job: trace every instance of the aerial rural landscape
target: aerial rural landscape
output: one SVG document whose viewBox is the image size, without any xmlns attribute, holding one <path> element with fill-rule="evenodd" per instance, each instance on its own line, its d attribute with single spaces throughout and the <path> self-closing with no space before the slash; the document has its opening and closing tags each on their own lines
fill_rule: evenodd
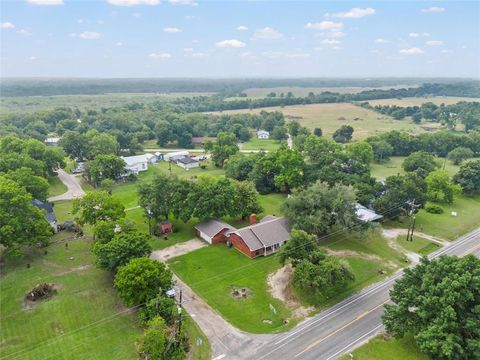
<svg viewBox="0 0 480 360">
<path fill-rule="evenodd" d="M 367 360 L 480 359 L 480 4 L 473 1 L 343 1 L 339 2 L 146 0 L 16 0 L 1 3 L 0 116 L 0 360 L 42 359 L 248 360 L 252 359 Z"/>
</svg>

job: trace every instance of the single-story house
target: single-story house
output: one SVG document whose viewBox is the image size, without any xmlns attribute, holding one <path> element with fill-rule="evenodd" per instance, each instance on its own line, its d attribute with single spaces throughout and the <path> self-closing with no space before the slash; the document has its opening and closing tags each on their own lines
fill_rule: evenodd
<svg viewBox="0 0 480 360">
<path fill-rule="evenodd" d="M 210 244 L 215 244 L 226 241 L 225 234 L 228 231 L 232 231 L 236 229 L 228 224 L 220 220 L 211 219 L 206 221 L 202 222 L 195 226 L 196 234 L 198 237 L 206 241 Z"/>
<path fill-rule="evenodd" d="M 192 158 L 188 157 L 185 157 L 175 160 L 175 163 L 186 170 L 199 167 L 199 162 L 196 160 Z"/>
<path fill-rule="evenodd" d="M 167 161 L 174 161 L 185 157 L 189 155 L 188 151 L 179 151 L 177 152 L 171 152 L 164 155 L 164 160 Z"/>
<path fill-rule="evenodd" d="M 61 138 L 57 137 L 49 137 L 44 140 L 44 143 L 48 146 L 57 146 Z"/>
<path fill-rule="evenodd" d="M 192 143 L 197 146 L 203 146 L 207 140 L 208 141 L 214 142 L 216 141 L 216 137 L 211 137 L 205 136 L 203 137 L 192 137 Z"/>
<path fill-rule="evenodd" d="M 372 222 L 380 220 L 384 217 L 383 216 L 376 213 L 372 210 L 362 205 L 357 203 L 356 206 L 356 214 L 359 221 L 364 222 Z"/>
<path fill-rule="evenodd" d="M 257 130 L 257 135 L 258 139 L 269 139 L 270 133 L 268 131 L 264 130 L 259 130 L 258 132 Z"/>
<path fill-rule="evenodd" d="M 211 244 L 223 242 L 228 242 L 235 248 L 251 258 L 270 255 L 275 252 L 290 239 L 290 233 L 286 219 L 273 216 L 266 216 L 259 222 L 240 229 L 236 229 L 225 223 L 219 220 L 209 220 L 196 225 L 197 235 Z"/>
<path fill-rule="evenodd" d="M 157 162 L 157 158 L 154 154 L 148 153 L 145 154 L 145 155 L 148 163 L 152 163 L 153 164 Z"/>
<path fill-rule="evenodd" d="M 155 152 L 155 155 L 157 159 L 157 161 L 163 161 L 164 159 L 164 154 L 160 152 Z"/>
<path fill-rule="evenodd" d="M 57 233 L 58 230 L 57 225 L 57 220 L 54 212 L 52 203 L 48 202 L 49 201 L 45 202 L 37 199 L 33 199 L 35 200 L 32 200 L 33 205 L 40 209 L 45 210 L 46 214 L 45 217 L 48 222 L 52 228 L 53 232 Z"/>
<path fill-rule="evenodd" d="M 130 174 L 137 174 L 140 172 L 147 171 L 148 169 L 149 157 L 148 158 L 146 153 L 142 155 L 130 156 L 125 157 L 121 157 L 125 162 L 126 163 L 125 168 L 127 175 Z"/>
</svg>

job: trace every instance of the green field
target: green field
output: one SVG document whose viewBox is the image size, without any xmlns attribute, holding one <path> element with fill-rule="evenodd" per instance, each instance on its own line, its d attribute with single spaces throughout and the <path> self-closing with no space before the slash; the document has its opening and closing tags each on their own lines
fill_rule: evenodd
<svg viewBox="0 0 480 360">
<path fill-rule="evenodd" d="M 441 204 L 444 210 L 444 214 L 431 214 L 422 209 L 416 216 L 416 230 L 431 235 L 448 240 L 454 240 L 460 236 L 469 232 L 480 226 L 479 216 L 480 206 L 480 196 L 474 197 L 468 197 L 463 195 L 459 195 L 455 197 L 453 204 Z M 409 220 L 405 219 L 400 221 L 391 221 L 386 223 L 387 226 L 407 228 L 409 225 Z M 457 216 L 453 216 L 451 212 L 457 212 Z"/>
<path fill-rule="evenodd" d="M 58 195 L 65 193 L 68 189 L 63 183 L 57 176 L 53 176 L 55 177 L 51 177 L 48 179 L 49 183 L 48 196 L 50 197 Z"/>
<path fill-rule="evenodd" d="M 412 252 L 416 253 L 420 255 L 427 255 L 439 249 L 442 246 L 436 243 L 414 235 L 413 241 L 406 241 L 406 236 L 398 236 L 395 241 L 405 249 Z"/>
<path fill-rule="evenodd" d="M 277 215 L 282 215 L 282 212 L 281 208 L 286 199 L 287 198 L 285 194 L 268 194 L 266 195 L 259 195 L 259 201 L 264 210 L 263 212 L 264 214 Z"/>
<path fill-rule="evenodd" d="M 278 140 L 270 139 L 258 139 L 255 134 L 253 134 L 251 139 L 243 144 L 242 146 L 242 150 L 257 150 L 274 151 L 278 149 L 282 143 Z"/>
<path fill-rule="evenodd" d="M 373 163 L 370 165 L 371 171 L 372 176 L 378 179 L 384 179 L 390 176 L 401 174 L 406 174 L 402 167 L 402 164 L 406 157 L 402 157 L 391 157 L 387 162 L 381 163 Z M 444 162 L 445 164 L 445 169 L 451 177 L 459 171 L 460 166 L 453 164 L 450 160 L 444 161 L 444 158 L 437 158 L 437 162 L 439 166 L 439 169 L 443 169 Z"/>
<path fill-rule="evenodd" d="M 376 134 L 392 130 L 405 131 L 413 133 L 420 133 L 425 131 L 419 125 L 415 124 L 408 120 L 399 121 L 367 109 L 362 108 L 349 103 L 337 103 L 333 104 L 321 104 L 299 105 L 280 107 L 268 107 L 249 110 L 249 109 L 222 111 L 222 113 L 230 114 L 241 113 L 252 113 L 257 114 L 261 111 L 282 111 L 287 120 L 297 120 L 303 125 L 312 130 L 316 127 L 322 128 L 324 136 L 330 136 L 339 128 L 343 125 L 351 125 L 355 130 L 353 136 L 353 140 L 361 140 Z"/>
<path fill-rule="evenodd" d="M 213 308 L 219 312 L 228 322 L 242 330 L 254 333 L 267 333 L 284 331 L 293 326 L 296 322 L 291 313 L 282 302 L 272 297 L 267 290 L 267 275 L 278 269 L 280 265 L 276 257 L 263 257 L 253 260 L 233 248 L 229 248 L 222 244 L 203 248 L 182 256 L 170 260 L 169 264 L 173 271 Z M 248 288 L 252 293 L 245 299 L 234 299 L 231 294 L 233 288 Z M 290 319 L 288 325 L 282 322 L 286 319 Z M 275 308 L 276 314 L 272 310 L 270 304 Z"/>
<path fill-rule="evenodd" d="M 378 336 L 359 348 L 352 352 L 353 357 L 346 355 L 340 358 L 342 360 L 399 360 L 426 360 L 429 358 L 420 352 L 412 336 L 406 336 L 400 339 L 390 338 L 392 339 L 386 339 L 382 336 Z"/>
<path fill-rule="evenodd" d="M 382 105 L 394 105 L 402 107 L 413 106 L 420 106 L 425 103 L 430 102 L 439 105 L 443 104 L 448 105 L 455 104 L 462 101 L 471 102 L 476 101 L 480 101 L 480 98 L 455 97 L 443 96 L 437 96 L 435 97 L 417 97 L 403 98 L 399 99 L 395 98 L 388 99 L 370 100 L 368 101 L 371 106 Z"/>
</svg>

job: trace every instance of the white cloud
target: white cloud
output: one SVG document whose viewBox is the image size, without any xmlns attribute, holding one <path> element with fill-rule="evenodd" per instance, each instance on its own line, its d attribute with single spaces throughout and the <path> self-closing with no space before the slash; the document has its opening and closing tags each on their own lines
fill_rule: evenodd
<svg viewBox="0 0 480 360">
<path fill-rule="evenodd" d="M 196 52 L 186 55 L 187 56 L 194 58 L 205 58 L 209 56 L 209 54 L 200 52 Z"/>
<path fill-rule="evenodd" d="M 184 48 L 183 51 L 186 52 L 193 52 L 193 48 Z"/>
<path fill-rule="evenodd" d="M 88 40 L 92 40 L 99 39 L 103 35 L 97 32 L 86 31 L 79 34 L 79 36 L 80 38 Z"/>
<path fill-rule="evenodd" d="M 264 27 L 266 28 L 259 29 L 255 31 L 254 36 L 255 39 L 278 39 L 283 38 L 283 34 L 280 32 L 270 27 Z"/>
<path fill-rule="evenodd" d="M 332 31 L 329 35 L 329 36 L 337 38 L 342 37 L 344 37 L 346 34 L 344 32 L 340 31 Z"/>
<path fill-rule="evenodd" d="M 415 38 L 420 36 L 420 34 L 415 32 L 411 32 L 410 34 L 409 32 L 409 37 L 413 37 Z"/>
<path fill-rule="evenodd" d="M 441 7 L 431 7 L 429 8 L 421 9 L 421 12 L 426 13 L 443 13 L 445 10 L 445 8 Z"/>
<path fill-rule="evenodd" d="M 321 21 L 323 22 L 315 23 L 307 23 L 305 26 L 306 29 L 321 30 L 333 30 L 338 31 L 342 29 L 343 27 L 343 23 L 339 22 L 325 21 Z"/>
<path fill-rule="evenodd" d="M 164 32 L 169 33 L 180 33 L 182 30 L 178 28 L 174 27 L 167 27 L 163 29 Z"/>
<path fill-rule="evenodd" d="M 378 38 L 373 42 L 382 44 L 384 43 L 388 43 L 389 41 L 385 39 L 381 38 Z"/>
<path fill-rule="evenodd" d="M 0 24 L 0 28 L 3 29 L 11 29 L 15 28 L 14 24 L 10 22 L 1 22 Z"/>
<path fill-rule="evenodd" d="M 173 5 L 185 5 L 196 6 L 199 4 L 193 0 L 169 0 L 169 2 Z"/>
<path fill-rule="evenodd" d="M 409 48 L 406 48 L 402 49 L 399 51 L 401 54 L 412 55 L 423 54 L 424 52 L 423 50 L 417 47 L 413 47 Z"/>
<path fill-rule="evenodd" d="M 171 54 L 169 53 L 152 53 L 148 56 L 151 58 L 156 59 L 167 59 L 171 58 Z"/>
<path fill-rule="evenodd" d="M 118 47 L 124 46 L 123 45 L 123 43 L 122 42 L 118 42 L 114 45 Z"/>
<path fill-rule="evenodd" d="M 347 12 L 343 12 L 337 13 L 332 14 L 332 17 L 343 18 L 360 18 L 365 16 L 372 15 L 376 13 L 375 9 L 371 8 L 353 8 Z"/>
<path fill-rule="evenodd" d="M 133 17 L 138 18 L 142 17 L 142 14 L 140 13 L 136 12 L 131 14 L 132 16 Z"/>
<path fill-rule="evenodd" d="M 17 34 L 24 36 L 30 36 L 33 34 L 27 30 L 23 29 L 21 29 L 17 31 Z"/>
<path fill-rule="evenodd" d="M 341 43 L 340 41 L 332 39 L 325 39 L 321 41 L 321 44 L 326 45 L 337 45 Z"/>
<path fill-rule="evenodd" d="M 444 42 L 445 41 L 437 40 L 428 40 L 430 41 L 426 41 L 426 45 L 433 46 L 441 46 L 445 45 Z"/>
<path fill-rule="evenodd" d="M 236 28 L 238 31 L 247 31 L 248 29 L 249 28 L 243 25 L 241 25 Z"/>
<path fill-rule="evenodd" d="M 227 47 L 236 48 L 242 48 L 246 46 L 246 44 L 245 43 L 235 39 L 228 39 L 230 40 L 225 40 L 217 42 L 215 45 L 220 48 L 229 48 Z"/>
<path fill-rule="evenodd" d="M 62 5 L 64 4 L 63 0 L 26 0 L 27 2 L 27 3 L 35 5 Z"/>
<path fill-rule="evenodd" d="M 119 6 L 127 6 L 146 5 L 152 6 L 154 5 L 158 5 L 160 2 L 160 0 L 107 0 L 108 3 L 112 5 Z"/>
</svg>

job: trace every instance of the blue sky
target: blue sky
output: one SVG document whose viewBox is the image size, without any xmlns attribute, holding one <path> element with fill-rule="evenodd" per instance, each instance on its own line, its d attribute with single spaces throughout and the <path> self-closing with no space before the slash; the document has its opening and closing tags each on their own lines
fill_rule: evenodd
<svg viewBox="0 0 480 360">
<path fill-rule="evenodd" d="M 1 5 L 1 72 L 3 77 L 33 76 L 70 77 L 366 77 L 405 76 L 480 77 L 480 2 L 476 1 L 229 1 L 162 0 L 2 0 Z"/>
</svg>

